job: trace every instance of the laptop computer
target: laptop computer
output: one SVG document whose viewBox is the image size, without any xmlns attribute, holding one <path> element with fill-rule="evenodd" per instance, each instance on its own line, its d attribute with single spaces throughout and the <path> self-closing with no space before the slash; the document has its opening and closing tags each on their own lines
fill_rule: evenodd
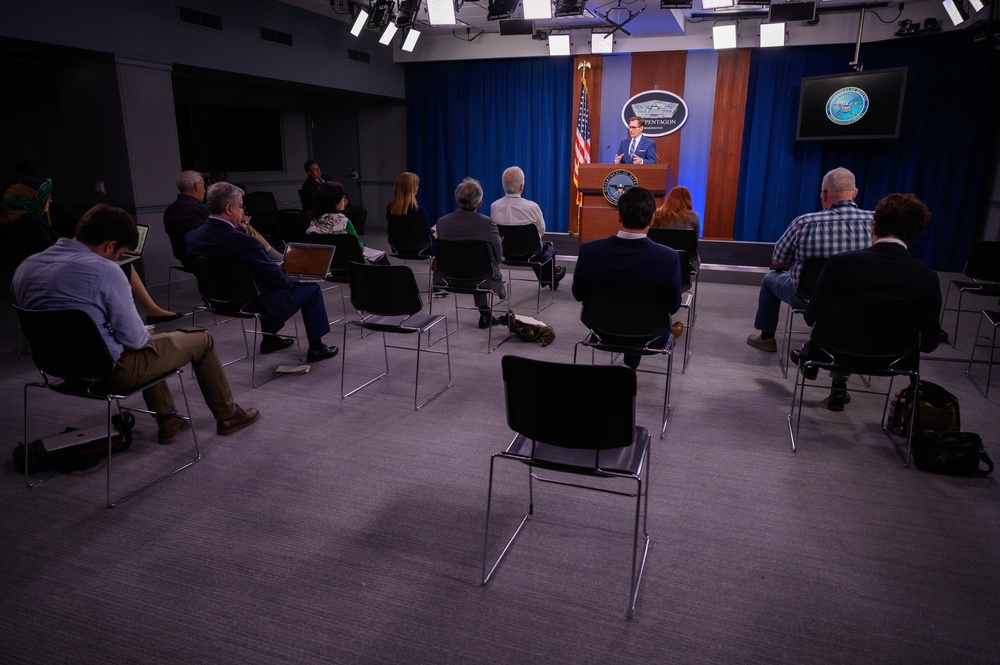
<svg viewBox="0 0 1000 665">
<path fill-rule="evenodd" d="M 286 245 L 283 257 L 283 266 L 287 275 L 292 279 L 301 282 L 323 282 L 329 273 L 336 246 L 328 245 L 292 242 Z"/>
<path fill-rule="evenodd" d="M 124 265 L 130 263 L 140 258 L 142 254 L 149 229 L 149 225 L 137 224 L 138 238 L 138 242 L 136 248 L 132 250 L 127 250 L 118 258 L 118 265 Z"/>
</svg>

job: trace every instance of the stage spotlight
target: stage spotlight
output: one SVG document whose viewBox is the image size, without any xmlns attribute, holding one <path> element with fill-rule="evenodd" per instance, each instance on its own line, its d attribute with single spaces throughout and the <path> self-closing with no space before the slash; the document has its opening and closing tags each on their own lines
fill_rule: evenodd
<svg viewBox="0 0 1000 665">
<path fill-rule="evenodd" d="M 509 18 L 516 7 L 519 0 L 490 0 L 488 6 L 487 20 L 493 21 L 494 20 Z"/>
<path fill-rule="evenodd" d="M 357 14 L 351 29 L 350 32 L 355 37 L 359 36 L 361 31 L 365 26 L 369 17 L 368 12 L 361 7 L 357 7 Z"/>
<path fill-rule="evenodd" d="M 552 18 L 552 7 L 551 0 L 523 0 L 522 5 L 524 19 L 529 20 L 548 20 Z"/>
<path fill-rule="evenodd" d="M 966 20 L 967 17 L 964 12 L 960 4 L 954 0 L 943 0 L 942 3 L 953 25 L 957 26 Z"/>
<path fill-rule="evenodd" d="M 371 30 L 380 30 L 386 26 L 393 17 L 394 0 L 377 0 L 371 7 L 371 15 L 367 23 L 367 28 Z"/>
<path fill-rule="evenodd" d="M 453 0 L 427 0 L 427 6 L 429 21 L 430 25 L 453 25 L 456 23 L 455 16 L 455 8 Z"/>
<path fill-rule="evenodd" d="M 567 34 L 554 35 L 550 34 L 548 38 L 549 52 L 550 56 L 566 56 L 570 55 L 570 36 Z"/>
<path fill-rule="evenodd" d="M 379 43 L 383 45 L 388 45 L 390 44 L 398 29 L 394 23 L 388 23 L 379 39 Z"/>
<path fill-rule="evenodd" d="M 660 0 L 660 9 L 692 9 L 692 0 Z"/>
<path fill-rule="evenodd" d="M 980 0 L 969 0 L 969 4 L 974 12 L 980 12 L 984 7 L 984 3 Z"/>
<path fill-rule="evenodd" d="M 395 23 L 398 28 L 402 28 L 413 24 L 420 7 L 420 0 L 400 0 L 399 5 L 399 12 L 396 18 Z"/>
<path fill-rule="evenodd" d="M 736 25 L 723 25 L 721 26 L 713 26 L 713 47 L 717 50 L 737 48 L 737 30 Z"/>
<path fill-rule="evenodd" d="M 701 2 L 703 10 L 713 10 L 718 9 L 731 8 L 735 6 L 735 0 L 702 0 Z"/>
<path fill-rule="evenodd" d="M 785 42 L 785 37 L 786 23 L 762 23 L 760 26 L 760 47 L 777 47 L 784 46 Z"/>
<path fill-rule="evenodd" d="M 593 32 L 591 38 L 591 50 L 592 54 L 608 54 L 613 52 L 613 33 L 603 33 Z"/>
<path fill-rule="evenodd" d="M 417 30 L 413 28 L 410 28 L 407 33 L 402 46 L 402 50 L 408 52 L 412 52 L 419 38 L 421 33 Z"/>
</svg>

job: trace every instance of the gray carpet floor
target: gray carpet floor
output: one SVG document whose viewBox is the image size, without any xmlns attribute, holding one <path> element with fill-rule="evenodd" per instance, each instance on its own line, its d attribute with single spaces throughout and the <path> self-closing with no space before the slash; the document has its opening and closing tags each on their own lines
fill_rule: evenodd
<svg viewBox="0 0 1000 665">
<path fill-rule="evenodd" d="M 626 622 L 631 503 L 550 486 L 537 489 L 535 515 L 488 587 L 479 586 L 489 458 L 508 442 L 499 365 L 503 353 L 570 362 L 575 341 L 584 335 L 568 277 L 539 318 L 554 327 L 558 337 L 548 348 L 514 339 L 489 355 L 474 313 L 463 312 L 451 345 L 454 386 L 418 412 L 413 410 L 413 354 L 390 350 L 390 377 L 345 400 L 340 398 L 341 357 L 315 365 L 309 375 L 284 377 L 252 390 L 248 361 L 227 368 L 238 403 L 262 410 L 262 422 L 232 437 L 219 437 L 189 372 L 184 375 L 204 457 L 198 464 L 114 509 L 103 508 L 105 468 L 59 477 L 29 491 L 8 461 L 0 479 L 0 609 L 0 662 L 19 663 L 1000 663 L 1000 495 L 996 478 L 954 478 L 905 469 L 879 428 L 880 398 L 858 394 L 842 414 L 825 410 L 823 389 L 807 394 L 799 451 L 790 451 L 786 421 L 794 380 L 782 378 L 775 356 L 746 346 L 758 294 L 755 286 L 702 282 L 687 373 L 675 366 L 671 420 L 664 440 L 654 439 L 650 475 L 650 554 L 634 621 Z M 947 346 L 924 360 L 923 375 L 959 395 L 963 429 L 980 432 L 995 459 L 1000 459 L 1000 378 L 987 401 L 974 390 L 956 359 L 968 358 L 976 317 L 966 314 L 958 350 Z M 113 460 L 119 485 L 137 484 L 189 452 L 189 437 L 158 447 L 153 420 L 140 416 L 134 447 Z M 7 452 L 22 438 L 21 386 L 36 376 L 30 359 L 15 360 L 12 316 L 6 316 L 0 386 L 7 397 L 0 409 Z M 101 422 L 101 406 L 35 393 L 32 437 Z M 524 470 L 512 463 L 497 468 L 494 555 L 527 506 Z M 349 331 L 347 381 L 358 383 L 381 362 L 381 341 Z M 662 382 L 642 374 L 636 420 L 654 431 L 658 426 Z M 233 324 L 211 328 L 224 358 L 235 356 L 240 336 Z M 514 284 L 513 310 L 534 316 L 533 284 Z M 423 366 L 427 390 L 446 375 L 439 357 Z M 260 370 L 297 361 L 290 351 L 262 357 Z M 454 327 L 453 295 L 434 303 Z M 553 385 L 552 410 L 573 410 Z M 181 290 L 181 303 L 194 307 L 197 295 L 190 285 Z M 336 290 L 326 295 L 331 314 L 341 307 Z M 343 346 L 339 324 L 326 341 Z"/>
</svg>

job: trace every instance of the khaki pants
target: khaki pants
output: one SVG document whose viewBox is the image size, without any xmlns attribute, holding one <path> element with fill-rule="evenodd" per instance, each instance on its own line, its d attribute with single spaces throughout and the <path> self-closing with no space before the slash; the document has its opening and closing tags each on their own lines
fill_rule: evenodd
<svg viewBox="0 0 1000 665">
<path fill-rule="evenodd" d="M 206 404 L 217 420 L 229 419 L 235 415 L 237 408 L 226 376 L 214 346 L 214 338 L 206 331 L 194 332 L 175 332 L 153 335 L 146 345 L 136 350 L 125 350 L 118 359 L 114 369 L 96 385 L 101 389 L 110 392 L 127 392 L 165 373 L 191 364 Z M 142 392 L 148 409 L 158 414 L 169 414 L 176 411 L 173 397 L 166 382 L 162 382 Z"/>
</svg>

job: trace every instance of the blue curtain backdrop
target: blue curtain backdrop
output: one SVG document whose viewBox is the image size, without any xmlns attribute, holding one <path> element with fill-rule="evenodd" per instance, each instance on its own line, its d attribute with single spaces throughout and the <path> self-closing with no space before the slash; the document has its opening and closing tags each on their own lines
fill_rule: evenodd
<svg viewBox="0 0 1000 665">
<path fill-rule="evenodd" d="M 865 71 L 908 65 L 908 74 L 899 139 L 795 141 L 800 82 L 803 76 L 847 73 L 855 52 L 853 44 L 754 50 L 752 54 L 734 238 L 738 240 L 774 242 L 795 216 L 820 209 L 819 194 L 823 173 L 842 165 L 857 175 L 859 206 L 870 209 L 889 192 L 913 192 L 933 210 L 930 227 L 912 251 L 926 263 L 938 270 L 961 270 L 969 253 L 988 188 L 988 154 L 995 154 L 996 127 L 993 94 L 995 71 L 989 60 L 997 56 L 975 46 L 969 33 L 960 32 L 862 45 L 861 56 Z"/>
<path fill-rule="evenodd" d="M 573 59 L 546 58 L 533 59 L 407 64 L 406 83 L 410 169 L 421 178 L 418 199 L 433 220 L 455 209 L 454 189 L 466 175 L 478 179 L 484 187 L 484 203 L 481 211 L 488 215 L 490 203 L 503 196 L 501 173 L 507 166 L 518 165 L 526 172 L 525 196 L 540 205 L 549 231 L 566 232 L 569 227 L 568 213 L 571 166 L 571 140 L 576 118 L 572 117 Z"/>
</svg>

